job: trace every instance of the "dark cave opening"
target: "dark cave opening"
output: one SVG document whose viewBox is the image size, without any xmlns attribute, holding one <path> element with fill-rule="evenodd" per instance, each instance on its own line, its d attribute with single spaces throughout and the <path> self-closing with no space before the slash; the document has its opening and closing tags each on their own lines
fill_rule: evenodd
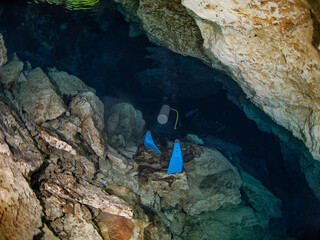
<svg viewBox="0 0 320 240">
<path fill-rule="evenodd" d="M 255 122 L 248 119 L 244 113 L 228 99 L 226 90 L 221 87 L 221 83 L 217 82 L 210 87 L 213 91 L 197 93 L 189 90 L 194 88 L 193 84 L 187 85 L 194 79 L 190 73 L 183 75 L 184 69 L 182 65 L 190 65 L 199 72 L 204 75 L 218 74 L 227 81 L 227 76 L 221 73 L 216 73 L 199 61 L 190 58 L 182 57 L 154 45 L 143 35 L 132 38 L 128 37 L 129 29 L 129 24 L 125 22 L 122 15 L 118 12 L 115 4 L 106 2 L 102 12 L 71 12 L 57 6 L 43 4 L 27 3 L 23 1 L 1 1 L 0 6 L 1 10 L 0 21 L 0 31 L 3 35 L 9 55 L 15 52 L 22 61 L 29 61 L 34 67 L 39 66 L 44 69 L 48 67 L 54 67 L 77 76 L 88 85 L 96 90 L 99 97 L 109 96 L 122 101 L 128 101 L 143 112 L 146 122 L 150 125 L 161 104 L 164 96 L 169 96 L 172 104 L 175 108 L 179 109 L 181 126 L 178 133 L 182 138 L 188 133 L 192 133 L 204 138 L 212 136 L 241 147 L 241 152 L 237 164 L 256 177 L 279 198 L 283 201 L 283 221 L 288 234 L 299 239 L 320 239 L 320 203 L 313 194 L 308 185 L 298 163 L 299 153 L 292 152 L 289 158 L 283 158 L 283 146 L 276 136 L 260 131 Z M 149 68 L 160 70 L 151 72 L 149 78 L 146 72 Z M 207 81 L 198 77 L 198 81 L 206 87 Z M 157 49 L 151 57 L 147 48 Z M 159 50 L 164 56 L 165 60 L 156 59 L 159 55 Z M 194 110 L 192 117 L 187 117 L 188 113 Z M 155 76 L 160 71 L 163 76 Z"/>
</svg>

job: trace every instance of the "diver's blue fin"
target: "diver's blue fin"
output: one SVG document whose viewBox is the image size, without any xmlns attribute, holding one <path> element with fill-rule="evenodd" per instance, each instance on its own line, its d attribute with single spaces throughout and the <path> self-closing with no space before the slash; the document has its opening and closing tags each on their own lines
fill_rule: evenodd
<svg viewBox="0 0 320 240">
<path fill-rule="evenodd" d="M 169 167 L 167 173 L 168 174 L 178 173 L 182 172 L 183 166 L 183 159 L 179 140 L 176 140 L 174 146 L 171 158 L 169 165 Z"/>
<path fill-rule="evenodd" d="M 160 150 L 157 147 L 154 142 L 152 138 L 151 133 L 150 131 L 147 131 L 145 137 L 144 141 L 144 145 L 148 148 L 160 154 L 161 154 Z"/>
</svg>

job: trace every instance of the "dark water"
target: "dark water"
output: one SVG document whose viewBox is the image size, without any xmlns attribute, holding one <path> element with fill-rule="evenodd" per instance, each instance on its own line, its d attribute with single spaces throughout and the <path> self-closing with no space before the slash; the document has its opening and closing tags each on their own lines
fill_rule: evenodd
<svg viewBox="0 0 320 240">
<path fill-rule="evenodd" d="M 304 176 L 301 172 L 298 161 L 299 154 L 288 147 L 282 145 L 276 136 L 260 131 L 254 121 L 248 119 L 240 109 L 228 100 L 226 91 L 222 87 L 221 83 L 211 80 L 217 78 L 227 81 L 231 81 L 223 73 L 214 71 L 197 60 L 179 56 L 149 42 L 145 35 L 129 38 L 129 24 L 125 22 L 122 15 L 118 12 L 115 4 L 107 2 L 98 10 L 87 12 L 70 12 L 60 7 L 37 4 L 28 4 L 24 1 L 0 1 L 0 31 L 4 37 L 9 55 L 16 52 L 20 59 L 29 61 L 33 67 L 39 66 L 45 69 L 52 66 L 77 76 L 88 85 L 96 89 L 98 95 L 102 98 L 107 96 L 130 102 L 143 112 L 147 125 L 151 125 L 155 115 L 163 102 L 163 97 L 168 96 L 171 105 L 179 110 L 181 126 L 178 131 L 178 135 L 183 138 L 188 132 L 204 137 L 213 136 L 234 144 L 240 146 L 242 150 L 239 156 L 241 167 L 259 179 L 279 198 L 283 201 L 283 217 L 281 226 L 276 227 L 287 228 L 287 233 L 291 236 L 300 239 L 320 239 L 320 203 L 314 196 L 308 186 Z M 288 150 L 284 156 L 284 149 Z"/>
</svg>

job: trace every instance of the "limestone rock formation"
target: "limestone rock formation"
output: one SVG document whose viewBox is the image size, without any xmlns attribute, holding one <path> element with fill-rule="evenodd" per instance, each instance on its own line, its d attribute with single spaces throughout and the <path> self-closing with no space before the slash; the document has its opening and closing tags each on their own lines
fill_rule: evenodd
<svg viewBox="0 0 320 240">
<path fill-rule="evenodd" d="M 267 3 L 258 1 L 251 3 L 240 3 L 232 1 L 219 2 L 215 1 L 192 1 L 184 0 L 182 4 L 192 11 L 204 39 L 204 47 L 207 54 L 219 59 L 223 64 L 228 66 L 231 74 L 254 104 L 266 112 L 274 121 L 290 130 L 295 136 L 304 141 L 315 159 L 320 159 L 319 146 L 320 148 L 319 121 L 319 85 L 320 74 L 319 67 L 320 59 L 319 54 L 312 44 L 313 26 L 307 1 L 296 1 L 288 3 L 280 2 L 276 3 L 272 2 Z"/>
<path fill-rule="evenodd" d="M 104 108 L 103 104 L 97 96 L 92 92 L 84 92 L 77 95 L 73 99 L 70 105 L 71 110 L 71 114 L 76 116 L 80 119 L 81 123 L 80 122 L 81 133 L 84 138 L 91 147 L 101 159 L 105 158 L 106 152 L 104 143 L 106 138 L 102 134 L 104 130 Z"/>
<path fill-rule="evenodd" d="M 242 181 L 236 168 L 230 164 L 230 163 L 220 152 L 205 148 L 198 147 L 191 153 L 195 158 L 191 161 L 186 163 L 185 166 L 190 189 L 189 199 L 185 209 L 187 213 L 191 215 L 198 214 L 204 211 L 209 211 L 216 210 L 222 207 L 237 205 L 241 202 L 240 188 Z"/>
<path fill-rule="evenodd" d="M 108 116 L 106 120 L 106 128 L 110 144 L 119 147 L 124 147 L 132 145 L 139 145 L 142 141 L 144 134 L 144 130 L 145 122 L 142 116 L 141 111 L 135 109 L 131 104 L 127 103 L 120 103 L 113 106 L 109 111 Z"/>
<path fill-rule="evenodd" d="M 27 75 L 27 82 L 22 83 L 20 89 L 20 93 L 18 97 L 23 109 L 28 115 L 29 118 L 37 124 L 40 124 L 48 120 L 51 120 L 56 118 L 63 114 L 67 110 L 63 100 L 59 97 L 49 79 L 45 73 L 39 68 L 36 68 Z"/>
<path fill-rule="evenodd" d="M 150 40 L 155 43 L 166 47 L 185 56 L 191 56 L 199 58 L 206 62 L 209 61 L 206 55 L 203 53 L 201 35 L 194 21 L 183 6 L 177 0 L 171 1 L 151 1 L 142 0 L 140 1 L 116 0 L 116 2 L 121 3 L 126 13 L 130 14 L 129 19 L 135 21 L 139 19 L 143 29 L 145 30 Z"/>
<path fill-rule="evenodd" d="M 20 61 L 16 55 L 15 55 L 13 59 L 5 65 L 0 68 L 0 82 L 7 87 L 11 85 L 16 81 L 17 81 L 24 66 L 23 62 Z"/>
<path fill-rule="evenodd" d="M 256 179 L 246 173 L 241 172 L 244 179 L 242 180 L 236 168 L 218 151 L 182 142 L 182 148 L 184 159 L 184 172 L 171 175 L 166 174 L 171 154 L 172 142 L 166 146 L 158 145 L 163 154 L 159 155 L 141 145 L 133 159 L 126 158 L 125 162 L 133 164 L 133 167 L 125 170 L 100 164 L 100 170 L 104 173 L 96 180 L 107 186 L 112 183 L 127 187 L 136 193 L 140 198 L 142 204 L 156 213 L 155 219 L 165 225 L 173 235 L 175 239 L 199 239 L 203 238 L 212 239 L 232 239 L 239 235 L 243 239 L 249 239 L 269 237 L 279 236 L 284 232 L 274 233 L 269 230 L 269 220 L 281 217 L 281 202 L 275 197 Z M 246 203 L 241 200 L 246 197 Z M 123 162 L 125 157 L 121 156 Z M 104 166 L 108 167 L 102 170 Z"/>
<path fill-rule="evenodd" d="M 272 194 L 268 189 L 264 187 L 262 183 L 246 172 L 242 171 L 241 175 L 243 182 L 242 188 L 244 197 L 246 198 L 250 205 L 259 215 L 260 221 L 261 221 L 261 225 L 265 224 L 266 226 L 271 218 L 280 218 L 282 214 L 281 211 L 281 205 L 282 205 L 281 201 Z"/>
<path fill-rule="evenodd" d="M 96 95 L 79 82 L 75 85 L 70 81 L 71 77 L 64 73 L 55 72 L 50 78 L 39 67 L 27 72 L 27 81 L 13 81 L 9 84 L 1 84 L 0 103 L 0 201 L 0 238 L 19 239 L 114 239 L 134 240 L 143 239 L 158 240 L 207 238 L 211 239 L 215 236 L 234 238 L 237 236 L 263 238 L 279 237 L 283 232 L 269 232 L 270 220 L 281 217 L 280 202 L 258 181 L 251 176 L 241 173 L 219 151 L 183 142 L 184 172 L 170 175 L 166 174 L 173 147 L 173 142 L 158 143 L 162 155 L 155 153 L 141 145 L 129 157 L 123 149 L 105 145 L 104 116 L 104 106 Z M 107 122 L 129 142 L 143 137 L 144 120 L 141 113 L 128 104 L 119 104 L 114 112 L 115 121 Z M 261 202 L 273 211 L 267 211 L 256 202 Z M 54 84 L 50 83 L 56 76 L 58 80 Z M 62 84 L 60 76 L 65 77 L 66 81 Z M 42 91 L 45 96 L 41 96 L 35 90 Z M 15 91 L 7 89 L 13 84 Z M 63 86 L 69 82 L 72 86 Z M 144 209 L 149 209 L 147 215 Z"/>
<path fill-rule="evenodd" d="M 270 116 L 275 122 L 291 131 L 295 136 L 303 141 L 315 159 L 320 160 L 320 136 L 319 81 L 320 77 L 319 64 L 320 60 L 319 53 L 313 44 L 315 39 L 314 26 L 310 13 L 310 8 L 307 1 L 273 2 L 258 1 L 248 2 L 207 0 L 203 1 L 184 0 L 180 2 L 146 1 L 141 0 L 135 13 L 151 41 L 166 47 L 177 53 L 196 57 L 210 63 L 212 67 L 222 69 L 235 79 L 251 101 Z M 116 1 L 123 4 L 124 8 L 132 6 L 126 1 Z M 185 34 L 181 34 L 181 30 L 189 26 Z M 186 43 L 187 50 L 181 47 L 182 43 Z M 125 11 L 133 15 L 134 9 Z M 182 8 L 181 4 L 187 8 L 189 14 Z M 317 4 L 313 4 L 313 12 L 315 12 Z M 195 20 L 198 30 L 194 25 Z M 195 34 L 187 34 L 191 32 Z"/>
<path fill-rule="evenodd" d="M 153 236 L 149 239 L 159 239 L 157 229 L 152 226 L 150 220 L 139 205 L 137 198 L 129 193 L 121 197 L 108 193 L 105 188 L 94 180 L 97 173 L 97 166 L 100 159 L 106 161 L 104 152 L 105 147 L 103 143 L 104 133 L 103 105 L 93 92 L 82 92 L 81 87 L 75 95 L 71 94 L 67 96 L 72 98 L 70 106 L 71 112 L 66 106 L 71 99 L 64 101 L 59 96 L 47 76 L 39 67 L 28 72 L 27 81 L 19 82 L 16 78 L 12 83 L 16 91 L 7 89 L 11 84 L 0 84 L 0 103 L 0 208 L 0 239 L 107 239 L 144 239 L 145 233 Z M 10 64 L 7 73 L 15 69 L 15 65 Z M 21 109 L 27 112 L 26 115 Z M 29 95 L 34 92 L 34 96 Z"/>
<path fill-rule="evenodd" d="M 91 88 L 90 88 L 86 85 L 78 78 L 63 71 L 58 71 L 58 70 L 54 68 L 50 68 L 48 74 L 49 78 L 53 84 L 55 86 L 56 86 L 57 90 L 62 96 L 67 97 L 73 97 L 80 92 L 86 92 L 88 91 L 95 92 L 95 90 Z"/>
<path fill-rule="evenodd" d="M 5 99 L 1 93 L 0 96 L 0 184 L 0 212 L 1 216 L 0 223 L 0 239 L 34 239 L 32 237 L 41 233 L 43 212 L 42 207 L 34 192 L 30 187 L 28 180 L 31 174 L 41 166 L 44 160 L 41 154 L 33 142 L 32 138 L 17 114 L 13 110 Z"/>
<path fill-rule="evenodd" d="M 188 234 L 183 235 L 183 239 L 197 240 L 198 239 L 212 239 L 216 240 L 221 239 L 246 239 L 250 240 L 261 239 L 276 239 L 280 236 L 275 236 L 265 231 L 263 226 L 258 219 L 254 210 L 248 207 L 239 205 L 240 206 L 230 209 L 226 209 L 220 210 L 213 212 L 209 212 L 195 218 L 187 222 L 186 227 L 187 231 L 184 231 Z M 286 239 L 283 235 L 278 239 Z"/>
<path fill-rule="evenodd" d="M 2 34 L 0 34 L 0 66 L 4 65 L 7 61 L 7 52 L 4 42 Z"/>
</svg>

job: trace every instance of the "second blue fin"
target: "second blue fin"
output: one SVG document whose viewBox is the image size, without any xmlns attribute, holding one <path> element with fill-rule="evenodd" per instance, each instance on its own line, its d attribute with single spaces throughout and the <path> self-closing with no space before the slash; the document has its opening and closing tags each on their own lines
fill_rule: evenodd
<svg viewBox="0 0 320 240">
<path fill-rule="evenodd" d="M 181 143 L 177 140 L 176 139 L 174 146 L 171 158 L 169 165 L 169 167 L 167 173 L 168 174 L 178 173 L 182 172 L 183 168 L 183 159 L 180 144 Z"/>
</svg>

